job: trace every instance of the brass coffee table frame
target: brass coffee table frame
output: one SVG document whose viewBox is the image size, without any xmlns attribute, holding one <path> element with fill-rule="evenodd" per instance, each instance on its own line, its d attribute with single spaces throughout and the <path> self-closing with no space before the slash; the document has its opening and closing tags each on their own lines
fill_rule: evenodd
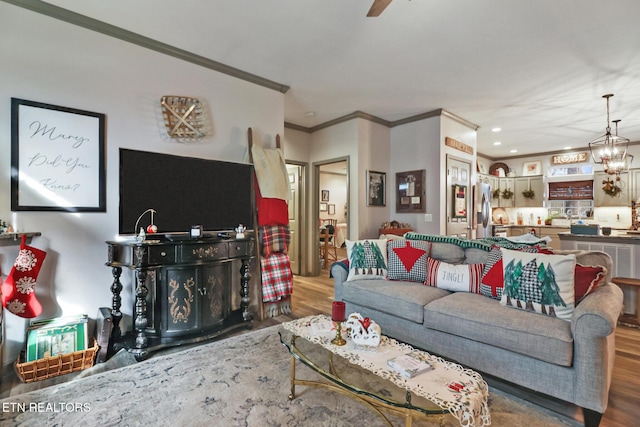
<svg viewBox="0 0 640 427">
<path fill-rule="evenodd" d="M 290 372 L 291 376 L 291 389 L 288 399 L 293 400 L 296 396 L 295 385 L 323 388 L 341 393 L 362 403 L 381 417 L 389 427 L 393 427 L 392 423 L 382 411 L 386 411 L 405 417 L 405 427 L 411 427 L 414 416 L 425 418 L 439 415 L 439 426 L 444 426 L 444 415 L 451 413 L 447 410 L 441 408 L 435 409 L 428 409 L 419 407 L 412 404 L 412 395 L 410 391 L 406 390 L 405 402 L 395 401 L 361 389 L 348 383 L 338 373 L 333 360 L 334 353 L 325 349 L 329 354 L 329 371 L 325 370 L 315 363 L 296 346 L 296 340 L 300 338 L 308 342 L 313 346 L 322 347 L 318 344 L 314 344 L 282 328 L 279 332 L 281 343 L 288 349 L 291 356 Z M 328 380 L 328 382 L 296 378 L 296 360 L 310 368 L 315 372 Z M 353 369 L 367 371 L 352 363 Z M 286 335 L 290 335 L 290 339 L 286 340 Z M 398 387 L 390 382 L 390 386 Z M 373 372 L 368 374 L 375 375 Z"/>
</svg>

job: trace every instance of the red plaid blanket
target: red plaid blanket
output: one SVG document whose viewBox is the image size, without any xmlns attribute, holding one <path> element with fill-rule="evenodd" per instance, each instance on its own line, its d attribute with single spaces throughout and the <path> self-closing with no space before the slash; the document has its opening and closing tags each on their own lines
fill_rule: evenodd
<svg viewBox="0 0 640 427">
<path fill-rule="evenodd" d="M 269 226 L 260 226 L 259 232 L 262 244 L 262 254 L 266 257 L 274 253 L 287 253 L 290 242 L 290 231 L 289 226 L 281 225 L 273 225 Z"/>
<path fill-rule="evenodd" d="M 263 302 L 272 302 L 288 296 L 293 292 L 293 277 L 290 265 L 290 261 L 288 255 L 281 253 L 276 253 L 266 257 L 261 257 L 262 286 Z"/>
</svg>

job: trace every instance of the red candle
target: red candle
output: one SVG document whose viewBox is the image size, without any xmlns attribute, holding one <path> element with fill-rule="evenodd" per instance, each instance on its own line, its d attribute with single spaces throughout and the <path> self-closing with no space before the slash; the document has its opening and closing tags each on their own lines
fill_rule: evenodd
<svg viewBox="0 0 640 427">
<path fill-rule="evenodd" d="M 334 301 L 332 304 L 332 320 L 337 322 L 341 322 L 345 320 L 346 316 L 346 303 L 341 301 Z"/>
</svg>

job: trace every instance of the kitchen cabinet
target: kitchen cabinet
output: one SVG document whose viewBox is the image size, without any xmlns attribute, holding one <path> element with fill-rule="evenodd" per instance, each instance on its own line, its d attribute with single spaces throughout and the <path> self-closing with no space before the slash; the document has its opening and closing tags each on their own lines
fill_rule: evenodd
<svg viewBox="0 0 640 427">
<path fill-rule="evenodd" d="M 570 231 L 570 227 L 564 227 L 544 226 L 546 227 L 541 227 L 538 235 L 541 237 L 548 237 L 552 240 L 546 245 L 557 250 L 561 249 L 561 243 L 559 237 L 560 233 L 565 233 Z"/>
<path fill-rule="evenodd" d="M 618 184 L 621 188 L 621 192 L 615 196 L 611 196 L 605 193 L 603 189 L 603 181 L 609 179 L 616 182 L 616 178 L 615 175 L 609 175 L 604 172 L 596 172 L 594 176 L 594 203 L 595 207 L 620 206 L 630 206 L 630 195 L 631 193 L 629 173 L 622 173 L 620 176 L 620 180 Z"/>
<path fill-rule="evenodd" d="M 535 176 L 531 177 L 521 177 L 515 178 L 514 183 L 515 203 L 515 207 L 542 207 L 543 205 L 544 185 L 542 176 Z M 533 191 L 534 196 L 530 198 L 523 195 L 524 192 L 529 190 Z"/>
<path fill-rule="evenodd" d="M 478 176 L 478 180 L 482 182 L 487 183 L 491 186 L 492 195 L 494 195 L 491 201 L 492 207 L 516 207 L 515 201 L 516 195 L 515 188 L 515 179 L 508 177 L 497 177 L 492 175 L 480 174 Z M 512 192 L 511 197 L 503 197 L 505 190 Z"/>
<path fill-rule="evenodd" d="M 629 171 L 630 180 L 629 178 L 630 184 L 630 200 L 634 200 L 638 201 L 640 194 L 640 169 L 633 169 Z"/>
<path fill-rule="evenodd" d="M 498 207 L 515 207 L 515 196 L 514 185 L 515 183 L 514 178 L 498 178 L 498 186 L 500 193 L 498 203 Z M 510 193 L 511 193 L 510 197 L 505 197 L 505 193 Z"/>
<path fill-rule="evenodd" d="M 522 236 L 534 230 L 536 236 L 541 238 L 548 237 L 552 240 L 546 244 L 547 246 L 555 249 L 561 249 L 561 245 L 559 235 L 560 233 L 569 232 L 571 228 L 565 227 L 543 226 L 528 226 L 512 226 L 508 227 L 508 237 L 517 236 Z"/>
</svg>

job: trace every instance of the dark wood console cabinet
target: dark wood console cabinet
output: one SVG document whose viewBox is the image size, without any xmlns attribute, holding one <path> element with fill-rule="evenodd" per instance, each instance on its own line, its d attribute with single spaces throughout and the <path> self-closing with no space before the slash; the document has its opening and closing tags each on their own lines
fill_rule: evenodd
<svg viewBox="0 0 640 427">
<path fill-rule="evenodd" d="M 250 237 L 242 239 L 221 239 L 217 238 L 189 239 L 171 241 L 157 240 L 118 242 L 108 240 L 108 261 L 106 265 L 112 267 L 113 281 L 111 288 L 113 330 L 110 342 L 110 353 L 124 347 L 135 355 L 138 360 L 146 358 L 149 353 L 164 347 L 197 342 L 210 339 L 240 327 L 252 328 L 252 317 L 248 311 L 250 300 L 249 292 L 250 272 L 249 262 L 254 255 L 254 239 Z M 120 278 L 123 266 L 135 271 L 134 307 L 131 331 L 123 335 L 119 325 L 122 318 L 120 294 L 123 288 Z M 240 265 L 240 308 L 232 309 L 232 267 Z"/>
</svg>

